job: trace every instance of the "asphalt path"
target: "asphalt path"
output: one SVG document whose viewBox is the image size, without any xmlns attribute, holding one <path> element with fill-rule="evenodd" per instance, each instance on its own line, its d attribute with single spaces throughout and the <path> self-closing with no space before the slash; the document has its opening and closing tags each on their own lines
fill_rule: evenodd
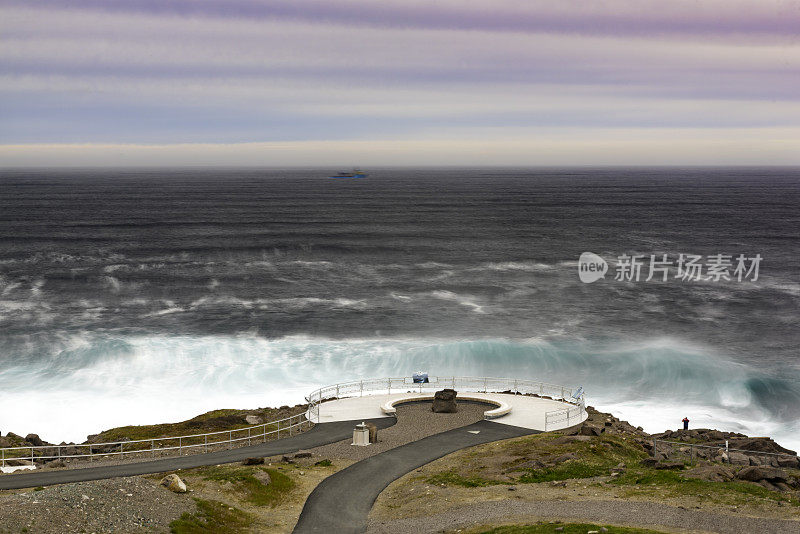
<svg viewBox="0 0 800 534">
<path fill-rule="evenodd" d="M 291 453 L 340 441 L 351 436 L 354 428 L 361 420 L 319 423 L 308 431 L 289 437 L 271 441 L 261 444 L 208 453 L 166 458 L 157 460 L 63 470 L 35 470 L 16 474 L 0 475 L 0 489 L 16 489 L 140 475 L 156 473 L 221 464 L 238 462 L 250 457 L 265 457 Z M 388 417 L 369 420 L 379 428 L 389 427 L 396 422 L 395 418 Z"/>
<path fill-rule="evenodd" d="M 367 525 L 367 517 L 377 497 L 390 483 L 411 471 L 441 457 L 463 448 L 494 441 L 538 433 L 534 430 L 501 424 L 484 420 L 470 425 L 430 436 L 365 459 L 323 480 L 309 496 L 294 530 L 294 534 L 325 533 L 349 534 L 365 532 Z"/>
</svg>

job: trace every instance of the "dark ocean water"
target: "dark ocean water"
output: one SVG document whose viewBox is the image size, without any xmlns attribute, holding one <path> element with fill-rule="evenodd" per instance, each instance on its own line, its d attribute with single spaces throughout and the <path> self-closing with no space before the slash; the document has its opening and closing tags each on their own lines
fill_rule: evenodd
<svg viewBox="0 0 800 534">
<path fill-rule="evenodd" d="M 685 414 L 697 425 L 776 435 L 794 445 L 800 417 L 800 270 L 800 169 L 380 170 L 363 180 L 329 180 L 327 171 L 182 170 L 0 171 L 0 405 L 20 408 L 0 414 L 0 431 L 38 432 L 55 440 L 80 438 L 107 426 L 185 417 L 211 408 L 296 403 L 313 386 L 361 376 L 402 376 L 422 368 L 434 374 L 516 376 L 586 387 L 589 402 L 612 410 L 653 431 L 676 425 Z M 677 258 L 681 254 L 762 256 L 758 280 L 687 281 L 676 278 L 645 282 L 647 265 L 639 282 L 614 281 L 614 265 L 621 254 Z M 605 279 L 586 285 L 578 279 L 577 258 L 587 250 L 603 256 L 611 266 Z"/>
</svg>

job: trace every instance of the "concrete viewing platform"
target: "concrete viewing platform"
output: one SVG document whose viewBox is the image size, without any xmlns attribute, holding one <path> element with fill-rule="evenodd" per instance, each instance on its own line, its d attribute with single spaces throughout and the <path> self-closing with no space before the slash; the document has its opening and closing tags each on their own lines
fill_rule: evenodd
<svg viewBox="0 0 800 534">
<path fill-rule="evenodd" d="M 579 406 L 562 401 L 526 395 L 503 393 L 459 392 L 456 401 L 484 402 L 489 405 L 483 415 L 494 422 L 506 425 L 541 431 L 551 431 L 569 427 L 584 421 L 589 416 Z M 433 399 L 433 391 L 418 392 L 378 393 L 359 396 L 338 398 L 318 403 L 318 412 L 310 410 L 307 416 L 313 423 L 322 423 L 360 419 L 371 419 L 394 416 L 394 406 L 410 402 L 429 401 Z M 559 415 L 568 409 L 573 413 L 568 417 L 551 417 L 555 414 Z M 546 416 L 551 413 L 550 421 Z"/>
</svg>

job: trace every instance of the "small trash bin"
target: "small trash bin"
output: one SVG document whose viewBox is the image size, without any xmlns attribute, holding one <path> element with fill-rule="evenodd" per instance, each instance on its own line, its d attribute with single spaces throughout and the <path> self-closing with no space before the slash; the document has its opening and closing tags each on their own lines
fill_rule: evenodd
<svg viewBox="0 0 800 534">
<path fill-rule="evenodd" d="M 367 446 L 370 444 L 369 435 L 369 429 L 366 424 L 363 422 L 357 425 L 353 433 L 353 440 L 352 445 L 361 446 Z"/>
</svg>

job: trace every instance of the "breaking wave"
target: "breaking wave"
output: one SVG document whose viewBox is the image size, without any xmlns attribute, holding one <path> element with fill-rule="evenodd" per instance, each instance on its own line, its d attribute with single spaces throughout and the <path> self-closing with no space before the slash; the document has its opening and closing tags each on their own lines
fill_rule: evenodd
<svg viewBox="0 0 800 534">
<path fill-rule="evenodd" d="M 800 403 L 800 372 L 794 368 L 775 375 L 722 358 L 704 349 L 666 338 L 637 343 L 609 343 L 543 340 L 349 339 L 339 340 L 302 336 L 268 339 L 253 335 L 229 336 L 120 335 L 96 333 L 72 334 L 63 333 L 4 339 L 0 359 L 0 405 L 17 407 L 0 415 L 0 427 L 21 434 L 37 432 L 50 441 L 82 441 L 87 434 L 115 426 L 184 419 L 210 409 L 302 403 L 304 394 L 321 385 L 363 377 L 406 376 L 421 368 L 435 375 L 512 376 L 587 388 L 589 404 L 609 410 L 652 432 L 675 426 L 684 415 L 696 426 L 771 435 L 786 445 L 797 447 L 798 407 Z"/>
</svg>

